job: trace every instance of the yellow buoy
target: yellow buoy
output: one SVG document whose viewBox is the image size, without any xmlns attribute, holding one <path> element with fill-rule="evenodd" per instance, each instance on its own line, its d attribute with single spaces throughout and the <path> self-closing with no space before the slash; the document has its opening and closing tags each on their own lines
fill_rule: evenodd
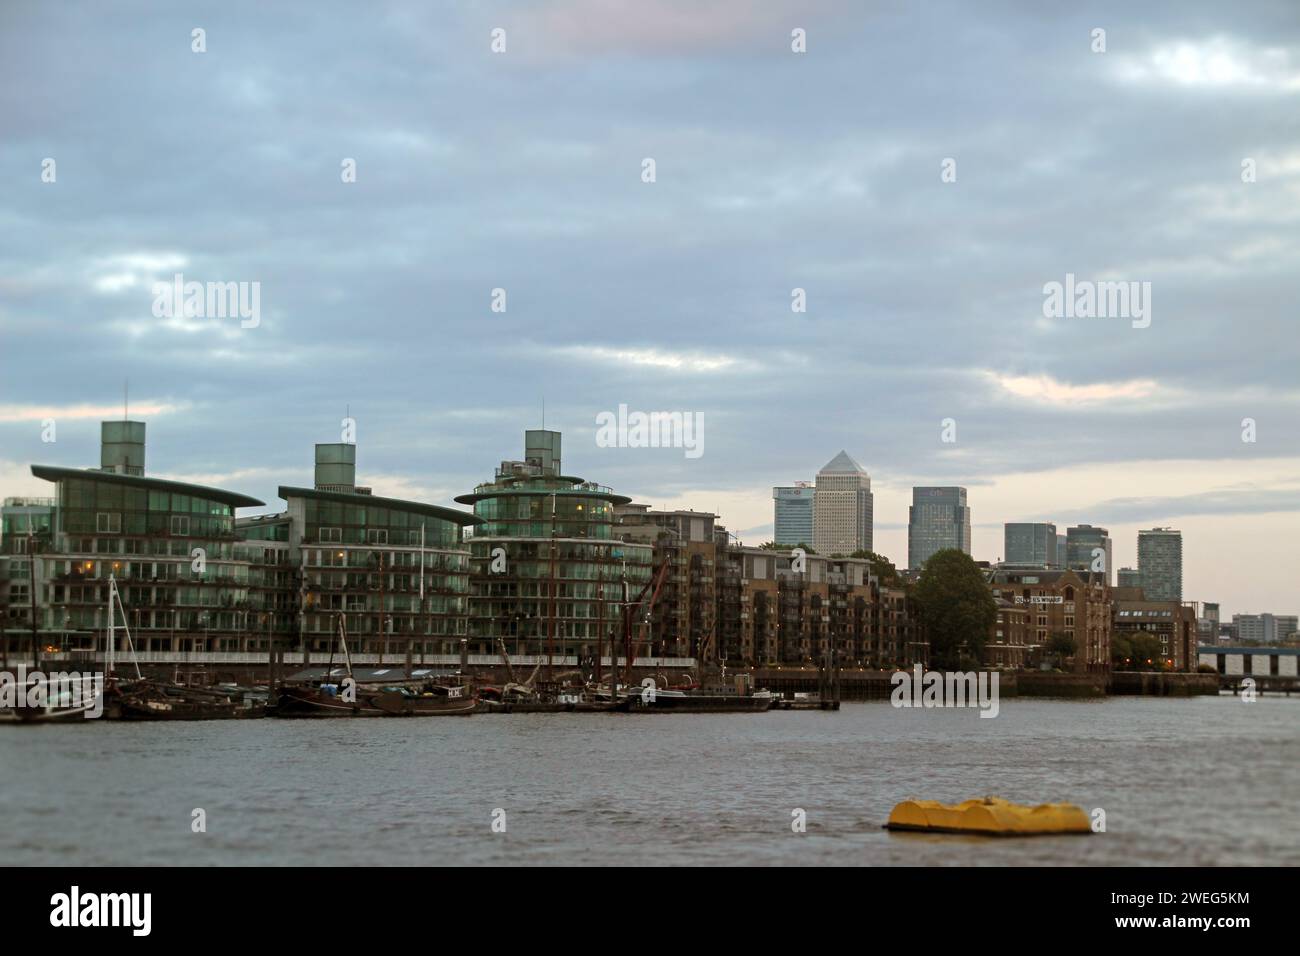
<svg viewBox="0 0 1300 956">
<path fill-rule="evenodd" d="M 1012 803 L 997 797 L 966 800 L 954 806 L 932 801 L 908 800 L 895 805 L 885 829 L 1005 836 L 1019 836 L 1053 834 L 1086 834 L 1092 832 L 1088 816 L 1081 807 L 1071 804 L 1044 804 L 1032 807 Z"/>
</svg>

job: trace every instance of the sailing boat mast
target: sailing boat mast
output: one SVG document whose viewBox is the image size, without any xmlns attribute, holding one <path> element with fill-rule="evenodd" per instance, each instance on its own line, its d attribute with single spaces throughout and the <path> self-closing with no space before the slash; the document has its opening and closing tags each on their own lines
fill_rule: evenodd
<svg viewBox="0 0 1300 956">
<path fill-rule="evenodd" d="M 427 621 L 425 599 L 425 539 L 426 523 L 422 521 L 420 532 L 419 604 L 420 617 L 422 621 L 409 630 L 419 632 L 422 623 L 427 627 Z M 413 660 L 412 645 L 415 636 L 408 632 L 406 660 L 406 677 L 409 681 L 412 677 Z M 421 663 L 423 667 L 424 645 L 428 635 L 421 634 Z"/>
<path fill-rule="evenodd" d="M 349 678 L 353 678 L 352 664 L 346 638 L 344 619 L 342 614 L 339 615 L 339 636 L 341 647 L 343 651 L 348 675 Z"/>
<path fill-rule="evenodd" d="M 547 683 L 553 683 L 554 677 L 553 666 L 556 606 L 555 602 L 556 580 L 556 496 L 554 491 L 551 496 L 550 558 L 548 594 L 549 598 L 547 652 Z"/>
<path fill-rule="evenodd" d="M 118 606 L 123 618 L 123 628 L 127 637 L 128 648 L 137 674 L 137 679 L 142 679 L 142 674 L 139 665 L 138 656 L 135 651 L 133 639 L 127 622 L 125 610 L 120 597 L 120 590 L 117 595 Z"/>
<path fill-rule="evenodd" d="M 109 641 L 110 645 L 108 657 L 109 672 L 111 675 L 114 660 L 115 628 L 114 601 L 123 618 L 123 629 L 126 634 L 129 652 L 136 671 L 137 679 L 143 679 L 126 615 L 125 609 L 120 597 L 120 592 L 116 585 L 115 576 L 110 572 L 109 587 Z"/>
<path fill-rule="evenodd" d="M 107 604 L 108 624 L 106 638 L 107 642 L 105 662 L 106 666 L 106 676 L 111 678 L 114 674 L 114 651 L 116 635 L 115 630 L 115 608 L 114 604 L 115 588 L 115 577 L 110 573 Z"/>
</svg>

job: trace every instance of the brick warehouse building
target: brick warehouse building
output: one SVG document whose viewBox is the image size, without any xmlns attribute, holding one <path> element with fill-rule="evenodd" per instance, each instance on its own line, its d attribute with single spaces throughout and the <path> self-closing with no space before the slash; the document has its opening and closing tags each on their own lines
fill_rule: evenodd
<svg viewBox="0 0 1300 956">
<path fill-rule="evenodd" d="M 1114 602 L 1113 636 L 1147 634 L 1159 639 L 1161 646 L 1161 657 L 1168 667 L 1177 671 L 1193 671 L 1197 668 L 1199 639 L 1196 606 L 1178 601 L 1150 601 L 1139 599 L 1121 599 Z"/>
<path fill-rule="evenodd" d="M 985 573 L 994 597 L 1026 610 L 1025 639 L 1026 661 L 1032 652 L 1046 645 L 1052 634 L 1064 634 L 1075 639 L 1076 649 L 1068 667 L 1076 673 L 1104 672 L 1110 670 L 1110 645 L 1112 625 L 1112 595 L 1103 572 L 1064 570 L 993 568 Z"/>
<path fill-rule="evenodd" d="M 919 638 L 904 590 L 883 586 L 872 576 L 870 561 L 805 553 L 802 571 L 796 571 L 794 552 L 736 545 L 714 514 L 691 511 L 654 511 L 644 504 L 619 505 L 620 533 L 624 540 L 653 544 L 655 566 L 669 561 L 670 571 L 651 614 L 647 640 L 650 653 L 690 656 L 709 666 L 804 666 L 820 662 L 828 649 L 834 647 L 843 666 L 883 666 L 926 659 L 927 644 Z"/>
</svg>

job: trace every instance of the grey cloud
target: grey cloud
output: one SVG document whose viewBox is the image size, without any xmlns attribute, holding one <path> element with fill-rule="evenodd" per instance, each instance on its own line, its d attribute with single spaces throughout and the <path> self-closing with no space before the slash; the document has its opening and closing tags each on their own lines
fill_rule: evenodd
<svg viewBox="0 0 1300 956">
<path fill-rule="evenodd" d="M 1211 3 L 1107 4 L 1051 16 L 1022 3 L 820 4 L 795 24 L 795 5 L 602 4 L 603 18 L 582 24 L 560 4 L 299 5 L 292 16 L 253 2 L 187 10 L 160 4 L 7 4 L 0 14 L 0 119 L 7 134 L 0 148 L 0 402 L 106 402 L 128 376 L 141 397 L 191 404 L 183 418 L 150 424 L 151 465 L 214 474 L 254 462 L 299 474 L 349 405 L 361 423 L 361 466 L 431 488 L 469 487 L 519 450 L 521 429 L 538 424 L 542 399 L 581 472 L 643 497 L 811 472 L 840 446 L 856 448 L 874 477 L 976 484 L 1002 472 L 1141 458 L 1279 457 L 1300 446 L 1295 405 L 1296 173 L 1240 184 L 1239 158 L 1300 155 L 1294 95 L 1117 81 L 1118 68 L 1162 43 L 1228 36 L 1247 50 L 1284 49 L 1300 63 L 1300 26 L 1289 3 L 1252 3 L 1249 15 Z M 266 317 L 259 328 L 231 336 L 185 335 L 150 324 L 148 290 L 96 293 L 86 264 L 141 253 L 186 255 L 193 278 L 261 280 Z M 1150 330 L 1096 320 L 1043 321 L 1041 286 L 1070 272 L 1089 278 L 1109 272 L 1154 282 L 1155 314 Z M 709 424 L 705 457 L 623 455 L 590 442 L 595 413 L 618 406 L 701 411 Z M 984 369 L 1079 384 L 1150 378 L 1188 400 L 1065 409 L 1007 399 L 977 377 Z M 574 357 L 580 349 L 735 355 L 737 369 L 692 375 Z M 32 428 L 0 423 L 3 457 L 25 461 L 47 455 Z M 62 438 L 57 455 L 93 463 L 93 433 Z M 964 457 L 943 456 L 938 422 L 956 417 Z M 512 52 L 494 58 L 486 31 L 508 26 Z M 1247 415 L 1260 421 L 1260 443 L 1244 447 L 1237 424 Z M 809 54 L 788 52 L 789 26 L 809 29 Z M 1088 30 L 1105 25 L 1112 52 L 1090 54 Z M 210 52 L 191 54 L 188 30 L 201 21 Z M 58 158 L 58 184 L 38 182 L 43 156 Z M 487 311 L 492 288 L 508 289 L 508 313 Z M 939 161 L 957 158 L 958 183 L 940 184 Z M 809 313 L 791 314 L 790 289 L 807 289 Z M 639 182 L 642 157 L 657 158 L 659 182 Z M 358 183 L 339 183 L 342 158 L 358 160 Z M 1258 390 L 1248 401 L 1231 397 L 1246 381 Z"/>
</svg>

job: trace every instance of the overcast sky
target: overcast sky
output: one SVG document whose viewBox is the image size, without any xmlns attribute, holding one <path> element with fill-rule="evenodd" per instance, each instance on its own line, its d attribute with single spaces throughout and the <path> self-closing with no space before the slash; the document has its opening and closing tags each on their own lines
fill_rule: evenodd
<svg viewBox="0 0 1300 956">
<path fill-rule="evenodd" d="M 977 559 L 1002 557 L 1002 521 L 1090 522 L 1111 528 L 1117 565 L 1136 565 L 1136 529 L 1169 525 L 1184 531 L 1186 600 L 1221 601 L 1224 612 L 1300 610 L 1293 559 L 1300 534 L 1300 313 L 1300 6 L 1293 0 L 1196 4 L 670 0 L 413 3 L 5 3 L 0 23 L 0 495 L 47 493 L 29 464 L 97 465 L 99 418 L 121 415 L 123 380 L 130 379 L 131 417 L 147 420 L 149 473 L 231 487 L 278 505 L 277 485 L 310 483 L 313 442 L 337 441 L 345 413 L 356 417 L 360 479 L 380 493 L 447 503 L 523 452 L 523 430 L 543 424 L 564 431 L 564 469 L 656 505 L 713 510 L 750 545 L 771 538 L 771 486 L 808 478 L 843 448 L 867 468 L 875 484 L 877 549 L 904 565 L 911 485 L 962 484 L 970 490 Z M 704 451 L 597 447 L 596 415 L 619 407 L 703 416 Z M 192 282 L 259 282 L 260 321 L 154 315 L 154 283 L 179 273 Z M 1123 317 L 1044 317 L 1044 284 L 1078 279 L 1150 282 L 1149 327 Z M 793 289 L 806 290 L 807 312 L 792 312 Z M 791 51 L 793 30 L 806 31 L 806 53 Z M 505 289 L 506 311 L 492 311 L 492 289 Z M 56 441 L 42 442 L 43 420 L 55 419 Z"/>
</svg>

